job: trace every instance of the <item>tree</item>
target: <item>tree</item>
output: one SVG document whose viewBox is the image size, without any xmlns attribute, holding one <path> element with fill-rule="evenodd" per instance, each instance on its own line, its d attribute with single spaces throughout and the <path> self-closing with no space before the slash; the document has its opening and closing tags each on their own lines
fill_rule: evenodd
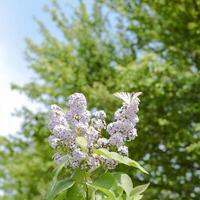
<svg viewBox="0 0 200 200">
<path fill-rule="evenodd" d="M 133 0 L 129 0 L 125 1 L 121 0 L 117 1 L 109 0 L 106 4 L 112 9 L 116 12 L 121 14 L 127 22 L 125 25 L 126 31 L 130 33 L 134 33 L 136 37 L 135 40 L 129 40 L 129 43 L 137 46 L 137 48 L 144 50 L 151 50 L 157 53 L 161 57 L 166 60 L 177 65 L 181 64 L 182 65 L 192 67 L 190 66 L 194 66 L 200 69 L 200 60 L 199 37 L 200 33 L 199 29 L 200 9 L 200 0 L 182 0 L 178 1 L 162 0 L 139 0 L 137 1 Z"/>
<path fill-rule="evenodd" d="M 151 174 L 150 180 L 151 184 L 145 199 L 198 199 L 199 192 L 198 181 L 198 171 L 199 167 L 198 160 L 199 153 L 186 151 L 188 146 L 198 141 L 200 110 L 198 103 L 200 83 L 199 78 L 199 30 L 200 26 L 198 20 L 199 1 L 169 1 L 165 0 L 161 1 L 110 1 L 94 1 L 91 9 L 87 9 L 86 4 L 81 1 L 78 8 L 74 12 L 73 17 L 69 18 L 64 12 L 64 8 L 54 0 L 51 7 L 47 7 L 46 11 L 50 14 L 57 27 L 63 35 L 62 39 L 54 37 L 42 22 L 37 21 L 44 39 L 39 45 L 28 39 L 27 58 L 31 67 L 37 75 L 37 79 L 23 86 L 12 85 L 16 89 L 25 93 L 31 99 L 38 102 L 48 108 L 50 104 L 55 103 L 63 105 L 67 96 L 75 92 L 83 92 L 89 101 L 90 110 L 95 106 L 99 109 L 104 108 L 108 114 L 108 120 L 110 119 L 119 102 L 112 97 L 112 93 L 119 91 L 142 91 L 140 118 L 138 134 L 141 135 L 134 142 L 129 144 L 131 157 L 137 160 L 143 157 L 141 161 Z M 12 139 L 2 139 L 2 149 L 1 174 L 4 179 L 2 186 L 5 193 L 4 199 L 40 199 L 45 192 L 54 164 L 50 161 L 52 153 L 47 143 L 48 132 L 47 128 L 47 110 L 35 113 L 25 107 L 20 113 L 24 118 L 24 123 L 20 132 L 20 137 Z M 118 167 L 122 171 L 127 171 L 132 177 L 136 175 L 128 168 Z M 137 174 L 138 182 L 143 182 L 146 178 Z"/>
</svg>

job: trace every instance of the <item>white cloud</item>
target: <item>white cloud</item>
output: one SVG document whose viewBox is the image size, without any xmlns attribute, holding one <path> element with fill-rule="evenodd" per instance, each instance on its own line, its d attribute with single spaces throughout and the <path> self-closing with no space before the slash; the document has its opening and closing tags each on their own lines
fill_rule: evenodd
<svg viewBox="0 0 200 200">
<path fill-rule="evenodd" d="M 2 46 L 0 46 L 0 135 L 16 134 L 17 129 L 18 131 L 22 121 L 22 120 L 11 115 L 16 108 L 18 109 L 23 105 L 29 106 L 31 108 L 35 107 L 35 105 L 31 103 L 25 95 L 20 94 L 17 92 L 10 89 L 10 83 L 14 81 L 18 81 L 12 76 L 15 76 L 19 78 L 23 79 L 24 75 L 18 73 L 17 69 L 14 68 L 15 64 L 10 58 L 9 52 L 7 51 L 9 50 Z"/>
<path fill-rule="evenodd" d="M 24 95 L 18 93 L 10 89 L 10 84 L 12 83 L 23 84 L 29 81 L 31 76 L 32 78 L 34 74 L 27 69 L 27 64 L 24 60 L 23 52 L 25 49 L 25 45 L 24 38 L 28 36 L 34 40 L 39 41 L 40 38 L 36 28 L 36 24 L 33 22 L 32 17 L 36 16 L 40 19 L 42 19 L 49 24 L 49 18 L 43 13 L 41 9 L 44 4 L 49 2 L 47 0 L 35 1 L 30 1 L 22 0 L 20 5 L 18 0 L 7 0 L 5 1 L 0 1 L 0 135 L 4 135 L 13 134 L 20 128 L 21 120 L 11 115 L 16 108 L 18 109 L 24 105 L 28 106 L 30 109 L 34 109 L 38 108 L 38 105 L 34 104 Z M 50 27 L 53 29 L 54 25 L 53 27 L 50 23 Z"/>
</svg>

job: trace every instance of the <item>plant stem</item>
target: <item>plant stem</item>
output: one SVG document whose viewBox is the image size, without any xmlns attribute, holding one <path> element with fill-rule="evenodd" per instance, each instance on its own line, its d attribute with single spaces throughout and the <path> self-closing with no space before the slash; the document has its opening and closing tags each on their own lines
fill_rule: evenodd
<svg viewBox="0 0 200 200">
<path fill-rule="evenodd" d="M 86 193 L 86 200 L 89 200 L 89 190 L 87 184 L 87 174 L 85 172 L 85 179 Z"/>
<path fill-rule="evenodd" d="M 86 186 L 86 200 L 89 200 L 89 193 L 87 183 Z"/>
</svg>

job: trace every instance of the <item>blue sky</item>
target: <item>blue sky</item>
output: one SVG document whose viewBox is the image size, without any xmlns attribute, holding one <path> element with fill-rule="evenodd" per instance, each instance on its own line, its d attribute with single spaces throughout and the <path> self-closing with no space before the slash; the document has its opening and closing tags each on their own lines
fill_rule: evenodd
<svg viewBox="0 0 200 200">
<path fill-rule="evenodd" d="M 50 3 L 50 0 L 0 0 L 0 135 L 4 135 L 15 134 L 17 130 L 19 130 L 22 119 L 11 116 L 15 109 L 19 109 L 24 105 L 28 107 L 33 110 L 38 109 L 39 105 L 37 105 L 29 100 L 26 96 L 10 89 L 10 84 L 15 83 L 23 85 L 23 84 L 28 82 L 34 76 L 33 72 L 28 69 L 28 65 L 25 60 L 24 52 L 26 47 L 25 38 L 29 37 L 35 41 L 40 41 L 40 36 L 37 25 L 33 19 L 35 17 L 38 19 L 42 20 L 45 24 L 55 36 L 60 37 L 61 35 L 59 31 L 55 27 L 51 20 L 49 15 L 43 11 L 43 6 Z M 72 12 L 71 8 L 75 8 L 78 4 L 78 0 L 62 0 L 61 3 L 67 3 L 70 7 L 65 8 L 66 14 L 70 16 Z M 84 0 L 87 4 L 88 8 L 90 7 L 92 0 Z"/>
<path fill-rule="evenodd" d="M 33 75 L 31 71 L 27 69 L 27 64 L 24 58 L 24 52 L 26 45 L 23 38 L 30 37 L 34 40 L 40 40 L 40 35 L 38 32 L 38 28 L 36 24 L 33 19 L 33 15 L 40 19 L 44 20 L 49 27 L 52 28 L 47 14 L 42 11 L 43 4 L 47 4 L 48 0 L 38 0 L 34 1 L 20 0 L 0 0 L 0 135 L 4 135 L 13 134 L 18 130 L 20 126 L 21 120 L 11 116 L 11 114 L 15 108 L 19 108 L 23 105 L 28 106 L 33 109 L 37 106 L 31 102 L 23 95 L 15 91 L 11 91 L 10 86 L 11 82 L 22 84 L 28 82 Z"/>
</svg>

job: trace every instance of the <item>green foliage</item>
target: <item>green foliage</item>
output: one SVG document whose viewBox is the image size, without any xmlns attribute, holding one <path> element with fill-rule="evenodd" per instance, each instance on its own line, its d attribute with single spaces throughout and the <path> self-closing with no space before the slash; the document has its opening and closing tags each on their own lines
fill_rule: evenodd
<svg viewBox="0 0 200 200">
<path fill-rule="evenodd" d="M 74 185 L 74 183 L 71 179 L 70 181 L 69 178 L 65 178 L 65 179 L 55 182 L 57 183 L 52 183 L 50 190 L 47 194 L 45 198 L 43 199 L 48 200 L 54 199 L 55 196 L 58 195 L 66 190 L 70 188 Z"/>
<path fill-rule="evenodd" d="M 44 200 L 63 199 L 69 199 L 74 200 L 78 199 L 89 200 L 106 200 L 104 199 L 111 200 L 137 200 L 141 199 L 142 195 L 141 195 L 147 188 L 149 184 L 142 185 L 137 187 L 133 188 L 133 184 L 131 178 L 126 174 L 118 172 L 117 173 L 105 172 L 103 174 L 98 171 L 95 172 L 98 178 L 97 178 L 89 173 L 78 169 L 74 173 L 71 177 L 64 180 L 58 180 L 57 177 L 59 173 L 63 167 L 65 163 L 64 162 L 62 166 L 57 169 L 52 181 L 46 194 Z"/>
<path fill-rule="evenodd" d="M 131 178 L 126 174 L 117 172 L 112 174 L 115 176 L 120 187 L 123 188 L 123 189 L 128 197 L 129 195 L 130 197 L 131 190 L 132 192 L 133 184 Z"/>
<path fill-rule="evenodd" d="M 60 172 L 63 168 L 64 167 L 64 163 L 62 164 L 58 167 L 54 173 L 55 174 L 53 178 L 53 180 L 50 184 L 49 188 L 44 198 L 44 200 L 51 200 L 55 199 L 56 196 L 70 188 L 74 185 L 74 181 L 67 177 L 67 178 L 60 180 L 58 180 L 58 176 Z"/>
<path fill-rule="evenodd" d="M 130 194 L 131 199 L 133 196 L 133 200 L 138 200 L 142 198 L 143 197 L 142 193 L 148 188 L 149 184 L 143 184 L 145 185 L 141 185 L 133 188 Z"/>
<path fill-rule="evenodd" d="M 123 156 L 115 152 L 110 152 L 106 149 L 102 149 L 104 148 L 100 149 L 96 149 L 94 152 L 95 154 L 99 154 L 111 159 L 112 159 L 120 163 L 130 166 L 140 169 L 142 172 L 148 174 L 148 172 L 141 166 L 135 161 L 129 158 L 130 157 Z"/>
<path fill-rule="evenodd" d="M 143 199 L 167 200 L 172 199 L 182 200 L 199 199 L 199 132 L 198 127 L 200 116 L 200 109 L 199 105 L 200 95 L 199 69 L 200 65 L 199 32 L 200 28 L 199 19 L 200 2 L 196 0 L 192 1 L 188 0 L 175 1 L 161 0 L 133 0 L 125 1 L 121 0 L 115 1 L 111 0 L 103 1 L 93 1 L 89 12 L 83 0 L 70 18 L 65 11 L 65 7 L 54 1 L 46 10 L 63 37 L 59 38 L 55 37 L 41 21 L 37 21 L 43 38 L 41 43 L 35 43 L 31 39 L 27 39 L 27 59 L 31 68 L 38 77 L 23 86 L 13 85 L 15 89 L 26 94 L 31 99 L 47 108 L 54 102 L 63 106 L 65 97 L 75 92 L 83 92 L 89 101 L 89 108 L 103 108 L 108 114 L 109 121 L 118 104 L 111 94 L 118 91 L 143 91 L 139 115 L 138 133 L 139 137 L 133 142 L 129 144 L 130 157 L 140 161 L 141 165 L 150 172 L 150 179 L 151 185 Z M 0 186 L 5 195 L 2 200 L 16 200 L 26 199 L 40 200 L 47 190 L 47 183 L 51 180 L 50 173 L 55 165 L 51 161 L 52 152 L 47 143 L 48 132 L 47 128 L 47 112 L 34 113 L 26 108 L 19 113 L 24 119 L 24 123 L 18 137 L 6 139 L 1 137 L 0 162 L 0 173 L 3 181 Z M 81 183 L 73 185 L 67 192 L 68 196 L 77 195 L 73 199 L 81 199 Z M 127 173 L 131 178 L 135 177 L 135 173 L 128 167 L 119 166 L 118 170 Z M 142 174 L 137 175 L 137 182 L 149 182 Z M 102 199 L 102 192 L 98 191 L 99 199 Z M 67 172 L 63 171 L 62 177 L 66 177 Z M 138 194 L 139 199 L 142 194 Z"/>
<path fill-rule="evenodd" d="M 128 39 L 129 45 L 136 45 L 139 49 L 146 50 L 152 50 L 164 59 L 177 65 L 185 65 L 180 67 L 195 65 L 199 70 L 200 66 L 200 49 L 199 45 L 200 41 L 200 26 L 199 22 L 200 16 L 200 0 L 183 0 L 179 1 L 159 0 L 138 0 L 140 1 L 130 0 L 125 2 L 122 0 L 114 1 L 116 0 L 109 0 L 105 3 L 116 12 L 121 14 L 124 18 L 127 23 L 123 23 L 124 21 L 120 24 L 127 31 L 123 34 L 131 33 L 135 33 L 136 39 Z M 104 3 L 104 1 L 100 1 Z"/>
</svg>

